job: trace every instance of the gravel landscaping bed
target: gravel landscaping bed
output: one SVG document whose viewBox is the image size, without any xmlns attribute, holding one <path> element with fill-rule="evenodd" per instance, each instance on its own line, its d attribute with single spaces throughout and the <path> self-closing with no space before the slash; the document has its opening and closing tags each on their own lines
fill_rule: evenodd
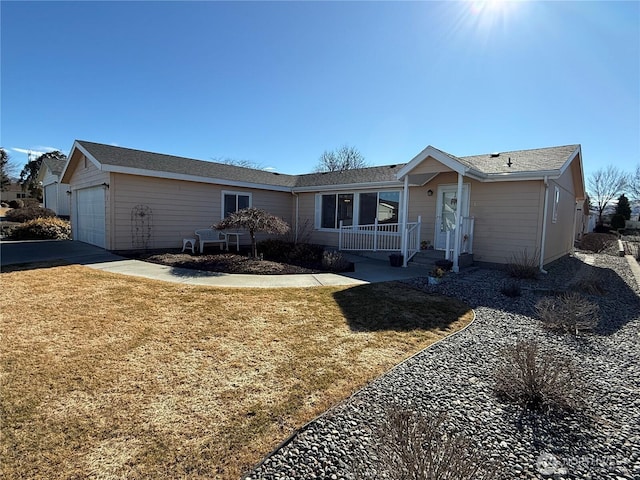
<svg viewBox="0 0 640 480">
<path fill-rule="evenodd" d="M 602 254 L 588 255 L 589 265 L 582 262 L 586 255 L 576 254 L 577 258 L 565 258 L 549 268 L 549 274 L 537 281 L 521 281 L 522 296 L 513 298 L 503 295 L 499 288 L 509 280 L 503 272 L 473 268 L 459 275 L 448 275 L 441 285 L 429 286 L 424 278 L 410 281 L 416 288 L 454 296 L 465 301 L 475 309 L 477 318 L 468 328 L 414 356 L 302 429 L 245 478 L 250 479 L 324 479 L 385 478 L 376 473 L 376 427 L 390 409 L 410 409 L 421 412 L 446 412 L 448 429 L 467 436 L 493 464 L 503 479 L 597 479 L 628 480 L 640 478 L 640 291 L 625 259 Z M 541 345 L 576 361 L 585 387 L 585 407 L 576 413 L 554 414 L 533 413 L 497 399 L 493 391 L 495 370 L 503 348 L 520 339 L 537 339 Z M 600 305 L 602 323 L 593 333 L 582 333 L 578 336 L 554 333 L 543 328 L 535 315 L 535 304 L 541 297 L 560 291 L 584 278 L 596 279 L 607 291 L 603 296 L 588 295 L 589 300 Z M 355 471 L 366 472 L 357 477 Z"/>
</svg>

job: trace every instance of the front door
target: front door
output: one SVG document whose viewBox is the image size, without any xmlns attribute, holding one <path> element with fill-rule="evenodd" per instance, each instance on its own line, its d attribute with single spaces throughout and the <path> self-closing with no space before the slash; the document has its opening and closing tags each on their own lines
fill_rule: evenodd
<svg viewBox="0 0 640 480">
<path fill-rule="evenodd" d="M 469 188 L 468 184 L 464 184 L 462 190 L 462 197 L 461 201 L 457 197 L 457 185 L 440 185 L 438 188 L 437 204 L 434 248 L 438 250 L 445 250 L 447 233 L 450 232 L 450 248 L 453 249 L 455 234 L 457 212 L 460 211 L 463 216 L 468 216 L 469 208 Z"/>
</svg>

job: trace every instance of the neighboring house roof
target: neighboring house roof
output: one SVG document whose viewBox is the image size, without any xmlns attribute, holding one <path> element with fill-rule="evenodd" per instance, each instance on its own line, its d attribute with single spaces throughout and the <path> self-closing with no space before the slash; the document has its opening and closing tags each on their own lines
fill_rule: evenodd
<svg viewBox="0 0 640 480">
<path fill-rule="evenodd" d="M 59 175 L 62 173 L 67 162 L 67 159 L 43 158 L 43 164 L 47 166 L 52 173 L 52 174 Z"/>
<path fill-rule="evenodd" d="M 314 173 L 299 175 L 289 175 L 230 165 L 83 141 L 76 141 L 70 155 L 71 160 L 77 148 L 104 171 L 190 180 L 230 185 L 265 188 L 286 191 L 303 191 L 320 190 L 348 186 L 401 185 L 400 180 L 427 158 L 431 157 L 453 169 L 478 180 L 489 181 L 504 179 L 530 179 L 534 176 L 555 175 L 559 176 L 580 152 L 580 145 L 573 145 L 507 152 L 463 157 L 457 157 L 429 145 L 409 163 L 330 172 Z M 68 182 L 71 172 L 63 172 L 63 181 Z M 72 161 L 64 168 L 69 169 Z"/>
<path fill-rule="evenodd" d="M 37 180 L 42 182 L 46 175 L 46 171 L 49 170 L 53 176 L 54 175 L 59 178 L 63 171 L 67 163 L 66 159 L 46 158 L 42 160 L 42 163 L 38 172 Z"/>
</svg>

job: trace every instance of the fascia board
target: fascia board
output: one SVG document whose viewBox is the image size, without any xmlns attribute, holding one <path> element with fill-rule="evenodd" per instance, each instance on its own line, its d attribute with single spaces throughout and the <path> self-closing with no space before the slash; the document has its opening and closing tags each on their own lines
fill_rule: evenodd
<svg viewBox="0 0 640 480">
<path fill-rule="evenodd" d="M 571 164 L 578 154 L 580 154 L 580 158 L 582 158 L 580 144 L 576 149 L 568 158 L 565 162 L 560 169 L 560 174 L 563 174 L 566 170 Z"/>
<path fill-rule="evenodd" d="M 499 182 L 516 181 L 539 180 L 544 180 L 545 178 L 552 179 L 557 179 L 561 175 L 559 170 L 548 170 L 544 171 L 540 171 L 516 173 L 487 174 L 485 178 L 480 180 L 482 182 Z"/>
<path fill-rule="evenodd" d="M 227 186 L 249 188 L 291 193 L 291 187 L 269 185 L 215 178 L 192 175 L 158 171 L 110 165 L 103 165 L 102 171 L 108 172 L 134 175 L 175 180 L 180 180 L 211 184 L 215 184 Z"/>
<path fill-rule="evenodd" d="M 404 183 L 397 181 L 386 181 L 384 182 L 371 182 L 365 183 L 343 184 L 336 184 L 316 186 L 294 187 L 292 190 L 293 193 L 299 193 L 328 191 L 363 190 L 381 188 L 402 188 Z"/>
<path fill-rule="evenodd" d="M 102 165 L 99 161 L 84 148 L 78 141 L 74 141 L 73 145 L 64 168 L 59 178 L 62 181 L 66 175 L 69 168 L 72 162 L 71 161 L 75 150 L 79 151 L 88 159 L 94 164 L 97 169 L 103 170 Z"/>
</svg>

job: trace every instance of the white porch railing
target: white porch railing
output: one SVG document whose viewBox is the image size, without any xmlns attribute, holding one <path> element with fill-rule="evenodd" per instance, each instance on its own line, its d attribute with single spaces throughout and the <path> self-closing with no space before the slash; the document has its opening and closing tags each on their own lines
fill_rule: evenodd
<svg viewBox="0 0 640 480">
<path fill-rule="evenodd" d="M 348 251 L 402 251 L 402 224 L 398 223 L 387 223 L 381 224 L 376 220 L 374 224 L 367 225 L 345 226 L 342 221 L 340 222 L 339 233 L 339 250 Z M 420 249 L 420 237 L 421 217 L 418 217 L 418 222 L 407 222 L 407 261 Z"/>
</svg>

